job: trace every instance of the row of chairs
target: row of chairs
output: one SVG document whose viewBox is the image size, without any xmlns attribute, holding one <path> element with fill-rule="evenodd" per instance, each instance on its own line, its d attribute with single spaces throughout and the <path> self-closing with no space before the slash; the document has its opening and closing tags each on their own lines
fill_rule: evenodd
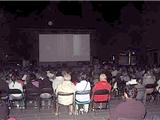
<svg viewBox="0 0 160 120">
<path fill-rule="evenodd" d="M 19 104 L 21 108 L 25 108 L 26 110 L 27 106 L 27 104 L 29 101 L 33 101 L 32 100 L 37 102 L 39 107 L 39 111 L 40 110 L 42 106 L 41 102 L 42 104 L 42 100 L 51 100 L 52 102 L 53 98 L 53 95 L 54 97 L 52 90 L 53 89 L 48 88 L 44 88 L 40 91 L 42 92 L 32 91 L 32 89 L 29 89 L 24 92 L 20 91 L 22 90 L 16 89 L 9 89 L 9 91 L 7 95 L 6 93 L 4 97 L 4 95 L 2 96 L 1 94 L 1 99 L 3 99 L 8 105 L 10 109 L 14 107 L 14 103 L 17 102 L 19 103 L 17 104 Z M 45 93 L 50 94 L 50 97 L 48 98 L 43 98 L 39 96 L 42 94 Z M 15 97 L 12 99 L 10 99 L 11 94 L 13 96 L 17 94 L 19 94 L 22 96 L 20 97 L 15 98 L 17 97 Z"/>
<path fill-rule="evenodd" d="M 22 90 L 16 89 L 10 89 L 6 91 L 0 90 L 1 92 L 1 99 L 3 99 L 8 104 L 9 108 L 15 107 L 13 103 L 17 102 L 22 104 L 19 105 L 23 105 L 19 107 L 26 108 L 28 107 L 27 103 L 29 103 L 29 101 L 36 101 L 39 108 L 39 110 L 40 110 L 42 106 L 41 101 L 44 100 L 48 99 L 49 100 L 53 100 L 54 93 L 53 92 L 52 88 L 52 84 L 51 82 L 46 80 L 42 83 L 41 83 L 39 88 L 37 88 L 31 85 L 32 86 L 28 85 L 24 86 L 24 92 L 20 91 Z M 14 97 L 14 99 L 8 99 L 11 97 L 8 97 L 15 94 L 20 94 L 23 96 L 19 98 Z M 49 98 L 47 98 L 41 97 L 41 94 L 47 94 L 45 93 L 50 94 Z"/>
<path fill-rule="evenodd" d="M 60 112 L 59 111 L 59 107 L 63 104 L 61 104 L 58 98 L 60 97 L 67 96 L 72 96 L 73 100 L 73 102 L 69 105 L 73 105 L 75 110 L 75 114 L 79 113 L 78 114 L 82 111 L 77 110 L 76 105 L 80 106 L 81 105 L 88 104 L 89 106 L 89 110 L 93 110 L 94 112 L 99 109 L 99 110 L 103 109 L 107 109 L 108 107 L 110 110 L 110 91 L 105 89 L 100 89 L 102 90 L 98 90 L 93 93 L 90 91 L 77 91 L 74 93 L 60 93 L 60 91 L 57 95 L 56 100 L 56 111 Z M 87 95 L 88 93 L 91 97 L 92 95 L 92 99 L 88 101 L 78 101 L 76 98 L 77 95 Z M 95 96 L 108 96 L 109 99 L 99 99 L 98 102 L 95 98 L 94 100 Z M 101 104 L 105 104 L 105 107 L 101 106 L 103 107 L 99 107 L 99 105 L 97 108 L 97 103 Z"/>
</svg>

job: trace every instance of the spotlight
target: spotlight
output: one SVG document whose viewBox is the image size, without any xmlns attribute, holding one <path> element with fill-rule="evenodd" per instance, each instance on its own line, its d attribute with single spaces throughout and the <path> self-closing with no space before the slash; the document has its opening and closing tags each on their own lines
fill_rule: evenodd
<svg viewBox="0 0 160 120">
<path fill-rule="evenodd" d="M 53 22 L 52 21 L 48 21 L 48 25 L 51 26 L 53 25 Z"/>
</svg>

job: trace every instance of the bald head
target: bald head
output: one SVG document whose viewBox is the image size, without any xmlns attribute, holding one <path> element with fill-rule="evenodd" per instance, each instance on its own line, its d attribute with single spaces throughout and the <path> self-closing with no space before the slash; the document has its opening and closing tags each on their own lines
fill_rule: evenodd
<svg viewBox="0 0 160 120">
<path fill-rule="evenodd" d="M 103 80 L 107 80 L 107 76 L 104 74 L 100 74 L 100 81 Z"/>
</svg>

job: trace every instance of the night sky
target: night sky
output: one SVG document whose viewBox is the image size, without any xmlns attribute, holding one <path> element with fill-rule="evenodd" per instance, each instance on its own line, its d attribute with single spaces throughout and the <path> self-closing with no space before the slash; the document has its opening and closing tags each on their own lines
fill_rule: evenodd
<svg viewBox="0 0 160 120">
<path fill-rule="evenodd" d="M 128 4 L 131 3 L 140 11 L 142 11 L 143 7 L 143 1 L 138 2 L 136 1 L 132 2 L 124 1 L 116 1 L 118 2 L 112 1 L 100 1 L 102 2 L 95 1 L 91 1 L 92 7 L 93 7 L 93 11 L 97 11 L 101 13 L 103 17 L 106 22 L 110 22 L 110 23 L 114 22 L 114 21 L 119 19 L 120 13 L 121 8 L 122 8 Z M 41 13 L 43 9 L 45 9 L 50 3 L 51 2 L 38 1 L 40 2 L 33 1 L 19 2 L 21 1 L 16 2 L 12 2 L 8 1 L 10 2 L 1 2 L 1 7 L 3 7 L 3 8 L 11 13 L 16 15 L 17 16 L 29 16 L 32 12 L 36 11 L 37 14 Z M 58 10 L 64 14 L 65 15 L 70 15 L 81 16 L 82 14 L 82 4 L 85 2 L 79 1 L 60 1 L 58 4 Z"/>
<path fill-rule="evenodd" d="M 136 49 L 147 48 L 147 47 L 152 48 L 159 48 L 158 44 L 159 36 L 158 30 L 160 25 L 158 16 L 160 9 L 159 11 L 160 2 L 136 1 L 91 1 L 45 1 L 47 2 L 41 1 L 28 1 L 24 2 L 20 1 L 14 2 L 9 1 L 5 2 L 1 1 L 0 6 L 4 11 L 5 15 L 4 14 L 4 22 L 0 23 L 1 25 L 1 35 L 5 39 L 4 34 L 9 35 L 14 34 L 8 30 L 6 30 L 11 28 L 14 32 L 14 28 L 21 27 L 49 27 L 47 23 L 50 21 L 54 22 L 54 26 L 49 26 L 56 28 L 65 28 L 65 29 L 69 27 L 74 28 L 94 28 L 97 32 L 98 39 L 97 40 L 99 45 L 96 49 L 100 50 L 97 52 L 100 53 L 100 56 L 103 56 L 115 54 L 123 50 L 130 48 Z M 9 38 L 9 44 L 12 51 L 19 52 L 20 55 L 24 55 L 24 53 L 29 53 L 31 51 L 28 49 L 33 47 L 31 41 L 19 41 L 15 38 L 13 36 L 11 41 Z M 107 51 L 113 51 L 108 53 L 103 51 L 104 48 Z M 25 47 L 28 50 L 20 50 Z M 87 7 L 84 4 L 89 3 Z M 100 46 L 102 50 L 97 49 Z M 56 9 L 55 11 L 54 6 Z"/>
</svg>

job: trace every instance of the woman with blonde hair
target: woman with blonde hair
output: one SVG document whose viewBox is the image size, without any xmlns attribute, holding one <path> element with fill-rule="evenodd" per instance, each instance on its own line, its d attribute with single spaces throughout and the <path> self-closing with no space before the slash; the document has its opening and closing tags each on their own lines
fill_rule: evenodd
<svg viewBox="0 0 160 120">
<path fill-rule="evenodd" d="M 60 84 L 58 86 L 56 90 L 56 94 L 60 93 L 58 92 L 63 93 L 74 93 L 75 91 L 75 86 L 71 81 L 71 75 L 69 74 L 65 74 L 64 77 L 64 81 Z M 63 105 L 68 105 L 69 107 L 69 115 L 72 115 L 73 113 L 73 103 L 72 105 L 73 101 L 73 96 L 69 95 L 71 96 L 59 96 L 58 99 L 59 103 Z M 58 109 L 56 109 L 56 111 L 55 115 L 58 115 Z"/>
</svg>

